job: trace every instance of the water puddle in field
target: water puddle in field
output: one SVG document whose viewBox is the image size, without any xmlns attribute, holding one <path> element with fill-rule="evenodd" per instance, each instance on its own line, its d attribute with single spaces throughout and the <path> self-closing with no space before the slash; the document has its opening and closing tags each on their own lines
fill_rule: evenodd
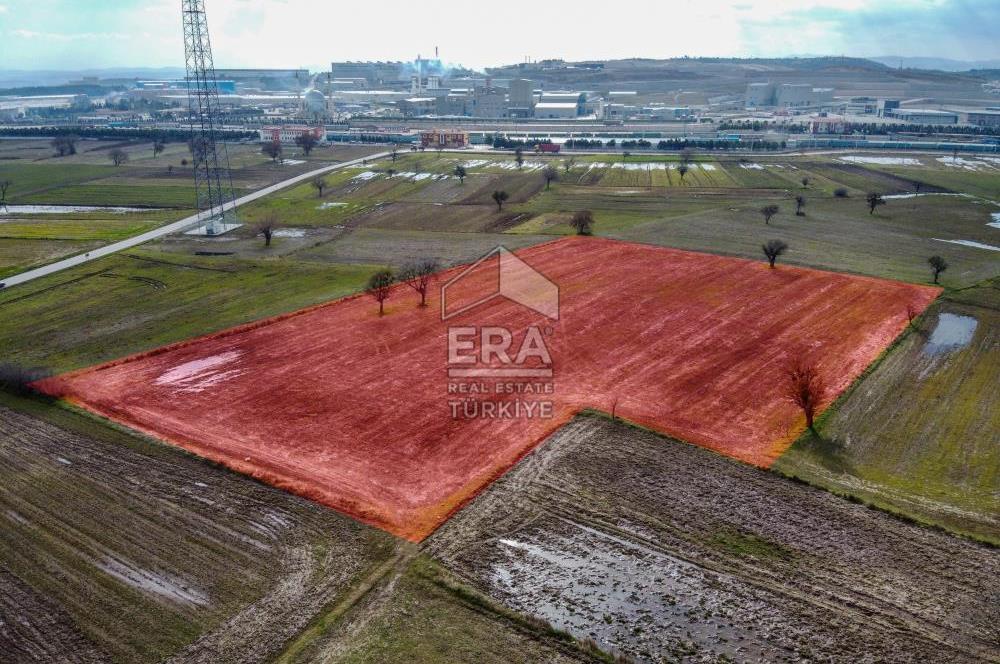
<svg viewBox="0 0 1000 664">
<path fill-rule="evenodd" d="M 306 236 L 307 232 L 305 229 L 289 228 L 282 229 L 278 229 L 273 232 L 273 237 L 284 238 L 301 238 Z"/>
<path fill-rule="evenodd" d="M 978 324 L 977 319 L 973 317 L 948 313 L 941 313 L 937 324 L 924 348 L 925 353 L 932 356 L 954 351 L 968 345 L 971 341 Z"/>
<path fill-rule="evenodd" d="M 493 564 L 490 583 L 519 609 L 530 611 L 580 638 L 593 638 L 604 650 L 632 655 L 669 652 L 682 642 L 713 661 L 723 656 L 743 661 L 761 661 L 751 644 L 756 640 L 754 630 L 730 620 L 734 605 L 750 604 L 737 588 L 738 582 L 707 571 L 695 565 L 644 546 L 574 522 L 563 520 L 567 528 L 536 530 L 497 540 L 498 557 Z"/>
<path fill-rule="evenodd" d="M 242 369 L 233 369 L 223 370 L 223 367 L 235 361 L 242 355 L 242 351 L 228 351 L 211 357 L 190 361 L 174 367 L 164 372 L 153 381 L 156 386 L 166 386 L 176 388 L 178 392 L 197 393 L 244 373 Z"/>
<path fill-rule="evenodd" d="M 1000 246 L 996 246 L 992 245 L 969 240 L 947 240 L 936 238 L 932 238 L 936 241 L 943 242 L 980 249 L 996 251 L 1000 251 Z"/>
<path fill-rule="evenodd" d="M 839 159 L 841 161 L 849 163 L 862 164 L 887 165 L 910 166 L 921 166 L 922 164 L 919 160 L 914 158 L 898 157 L 859 156 L 858 156 L 846 156 Z"/>
<path fill-rule="evenodd" d="M 289 166 L 294 166 L 304 164 L 307 162 L 304 160 L 299 160 L 287 159 L 282 161 L 282 165 Z"/>
<path fill-rule="evenodd" d="M 149 212 L 156 211 L 156 208 L 121 207 L 105 206 L 46 205 L 10 205 L 0 208 L 0 216 L 22 214 L 62 214 L 104 212 L 112 214 L 125 214 L 135 212 Z"/>
<path fill-rule="evenodd" d="M 329 202 L 324 202 L 316 208 L 319 210 L 325 210 L 334 208 L 345 207 L 349 204 L 348 203 L 339 201 L 333 201 Z"/>
<path fill-rule="evenodd" d="M 986 225 L 991 227 L 1000 229 L 1000 212 L 991 214 L 992 221 Z"/>
<path fill-rule="evenodd" d="M 102 571 L 134 588 L 177 602 L 202 606 L 208 604 L 209 600 L 208 596 L 196 589 L 190 587 L 180 579 L 160 574 L 108 557 L 97 565 Z"/>
</svg>

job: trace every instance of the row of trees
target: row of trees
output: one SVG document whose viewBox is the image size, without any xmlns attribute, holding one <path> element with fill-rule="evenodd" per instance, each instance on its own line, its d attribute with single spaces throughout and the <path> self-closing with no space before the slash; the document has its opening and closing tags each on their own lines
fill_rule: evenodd
<svg viewBox="0 0 1000 664">
<path fill-rule="evenodd" d="M 420 295 L 420 307 L 427 307 L 427 295 L 436 274 L 440 268 L 438 262 L 432 259 L 423 259 L 406 264 L 397 274 L 388 268 L 377 271 L 371 276 L 368 283 L 367 292 L 379 303 L 379 315 L 383 317 L 385 304 L 391 295 L 393 286 L 397 283 L 405 283 Z"/>
<path fill-rule="evenodd" d="M 54 138 L 67 136 L 72 137 L 77 141 L 81 139 L 91 139 L 125 141 L 148 141 L 161 140 L 165 142 L 184 142 L 192 136 L 190 130 L 153 128 L 101 128 L 95 127 L 43 126 L 41 127 L 8 127 L 0 128 L 0 136 L 15 137 L 49 137 Z M 219 140 L 238 140 L 257 137 L 257 131 L 217 130 L 216 135 Z"/>
</svg>

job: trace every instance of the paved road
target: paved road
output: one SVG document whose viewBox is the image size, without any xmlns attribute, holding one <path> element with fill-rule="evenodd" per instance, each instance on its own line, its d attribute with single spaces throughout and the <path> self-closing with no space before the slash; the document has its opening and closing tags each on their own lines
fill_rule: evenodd
<svg viewBox="0 0 1000 664">
<path fill-rule="evenodd" d="M 101 258 L 167 235 L 186 230 L 202 222 L 207 213 L 203 212 L 157 228 L 148 232 L 74 256 L 18 274 L 0 280 L 8 287 L 14 286 Z M 311 171 L 256 191 L 235 200 L 236 206 L 241 206 L 280 190 L 332 171 L 361 164 L 365 161 L 371 161 L 388 156 L 390 152 L 382 152 L 362 158 L 335 164 Z"/>
</svg>

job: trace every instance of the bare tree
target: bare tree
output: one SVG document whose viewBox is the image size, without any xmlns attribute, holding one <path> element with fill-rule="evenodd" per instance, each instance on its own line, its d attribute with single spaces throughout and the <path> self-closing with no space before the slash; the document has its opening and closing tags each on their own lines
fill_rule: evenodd
<svg viewBox="0 0 1000 664">
<path fill-rule="evenodd" d="M 520 148 L 515 149 L 515 162 L 517 163 L 518 169 L 521 169 L 525 161 L 523 154 L 523 150 Z"/>
<path fill-rule="evenodd" d="M 692 148 L 684 148 L 680 154 L 680 163 L 689 166 L 694 160 L 695 154 Z"/>
<path fill-rule="evenodd" d="M 807 428 L 815 433 L 814 422 L 815 415 L 826 393 L 826 386 L 815 365 L 807 362 L 801 358 L 797 358 L 790 363 L 786 371 L 786 395 L 788 399 L 802 410 L 805 416 Z"/>
<path fill-rule="evenodd" d="M 906 315 L 908 322 L 908 327 L 915 327 L 914 323 L 915 319 L 919 316 L 918 310 L 911 304 L 907 304 L 906 309 Z"/>
<path fill-rule="evenodd" d="M 509 199 L 509 194 L 505 191 L 501 190 L 493 191 L 492 198 L 498 205 L 498 212 L 502 212 L 502 207 L 504 202 Z"/>
<path fill-rule="evenodd" d="M 565 173 L 569 173 L 571 169 L 575 166 L 576 160 L 573 156 L 564 161 L 563 166 Z"/>
<path fill-rule="evenodd" d="M 626 150 L 622 154 L 623 162 L 624 164 L 631 155 L 631 152 Z"/>
<path fill-rule="evenodd" d="M 432 259 L 425 259 L 404 265 L 399 274 L 399 280 L 404 282 L 416 291 L 421 297 L 420 307 L 427 306 L 426 301 L 427 293 L 435 275 L 440 269 L 438 262 Z"/>
<path fill-rule="evenodd" d="M 392 162 L 395 164 L 398 158 L 398 146 L 394 145 L 392 146 L 390 155 Z"/>
<path fill-rule="evenodd" d="M 558 170 L 554 166 L 550 164 L 544 169 L 543 174 L 546 184 L 546 189 L 548 189 L 552 181 L 558 180 L 559 176 Z"/>
<path fill-rule="evenodd" d="M 467 175 L 466 167 L 462 164 L 457 164 L 454 170 L 454 174 L 460 181 L 460 183 L 464 185 L 464 180 Z"/>
<path fill-rule="evenodd" d="M 945 259 L 937 254 L 928 258 L 928 263 L 932 269 L 933 277 L 933 284 L 939 284 L 939 275 L 947 269 L 949 265 Z"/>
<path fill-rule="evenodd" d="M 796 209 L 795 216 L 806 216 L 802 209 L 805 207 L 807 200 L 803 195 L 798 195 L 795 197 Z"/>
<path fill-rule="evenodd" d="M 772 270 L 775 266 L 776 259 L 787 251 L 788 246 L 784 241 L 773 239 L 762 245 L 762 250 L 768 260 L 770 267 Z"/>
<path fill-rule="evenodd" d="M 368 283 L 367 291 L 379 304 L 379 316 L 384 315 L 384 303 L 388 298 L 391 292 L 391 288 L 395 281 L 395 277 L 391 270 L 387 268 L 378 271 L 371 276 Z"/>
<path fill-rule="evenodd" d="M 165 150 L 165 143 L 162 139 L 157 139 L 153 141 L 152 146 L 153 157 L 156 158 Z"/>
<path fill-rule="evenodd" d="M 274 231 L 280 226 L 276 216 L 270 215 L 258 222 L 254 228 L 255 232 L 255 236 L 263 236 L 265 241 L 265 247 L 270 247 Z"/>
<path fill-rule="evenodd" d="M 108 152 L 108 157 L 112 162 L 114 166 L 118 167 L 130 160 L 128 155 L 122 148 L 115 148 Z"/>
<path fill-rule="evenodd" d="M 322 198 L 324 189 L 328 186 L 328 182 L 324 176 L 318 176 L 313 178 L 310 183 L 313 188 L 317 190 L 319 198 Z"/>
<path fill-rule="evenodd" d="M 59 157 L 76 154 L 76 146 L 79 139 L 76 135 L 64 135 L 55 137 L 50 144 L 56 152 Z"/>
<path fill-rule="evenodd" d="M 882 194 L 877 192 L 872 192 L 867 195 L 866 200 L 871 215 L 873 215 L 878 207 L 887 204 Z"/>
<path fill-rule="evenodd" d="M 395 169 L 391 168 L 387 168 L 385 172 L 388 178 L 392 178 L 396 173 Z"/>
<path fill-rule="evenodd" d="M 923 183 L 920 181 L 915 181 L 913 182 L 914 192 L 919 194 L 921 191 L 923 187 Z"/>
<path fill-rule="evenodd" d="M 592 211 L 588 210 L 581 210 L 574 213 L 569 224 L 576 230 L 577 235 L 591 235 L 594 222 L 594 217 Z"/>
<path fill-rule="evenodd" d="M 304 155 L 308 157 L 313 149 L 318 145 L 319 139 L 309 130 L 298 135 L 295 139 L 295 144 L 302 149 Z"/>
<path fill-rule="evenodd" d="M 771 219 L 780 212 L 779 206 L 773 204 L 762 207 L 759 211 L 764 218 L 766 224 L 769 224 Z"/>
<path fill-rule="evenodd" d="M 7 194 L 9 187 L 13 184 L 10 179 L 0 181 L 0 208 L 7 210 Z"/>
<path fill-rule="evenodd" d="M 276 162 L 281 159 L 283 152 L 283 148 L 280 141 L 275 140 L 265 143 L 262 147 L 262 153 L 271 158 L 272 162 Z"/>
<path fill-rule="evenodd" d="M 680 174 L 681 182 L 683 182 L 686 174 L 689 172 L 689 165 L 682 163 L 678 167 L 678 173 Z"/>
</svg>

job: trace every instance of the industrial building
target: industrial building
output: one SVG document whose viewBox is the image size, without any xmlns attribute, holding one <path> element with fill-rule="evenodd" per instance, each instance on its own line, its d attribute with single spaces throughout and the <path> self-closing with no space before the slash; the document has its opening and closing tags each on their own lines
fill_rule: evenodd
<svg viewBox="0 0 1000 664">
<path fill-rule="evenodd" d="M 898 120 L 902 122 L 916 124 L 926 124 L 943 125 L 958 124 L 959 118 L 957 113 L 952 112 L 927 109 L 909 109 L 898 108 L 886 111 L 884 117 Z"/>
<path fill-rule="evenodd" d="M 809 84 L 780 84 L 758 83 L 749 83 L 746 94 L 746 107 L 751 109 L 776 107 L 785 109 L 819 107 L 832 103 L 833 99 L 833 88 L 816 88 Z"/>
<path fill-rule="evenodd" d="M 358 78 L 365 79 L 369 85 L 390 85 L 404 82 L 404 77 L 408 64 L 401 61 L 390 62 L 392 61 L 358 62 L 348 61 L 346 62 L 332 62 L 331 67 L 331 73 L 334 78 L 343 79 Z"/>
<path fill-rule="evenodd" d="M 986 110 L 970 111 L 968 114 L 968 123 L 982 127 L 1000 127 L 1000 109 L 988 109 Z"/>
</svg>

